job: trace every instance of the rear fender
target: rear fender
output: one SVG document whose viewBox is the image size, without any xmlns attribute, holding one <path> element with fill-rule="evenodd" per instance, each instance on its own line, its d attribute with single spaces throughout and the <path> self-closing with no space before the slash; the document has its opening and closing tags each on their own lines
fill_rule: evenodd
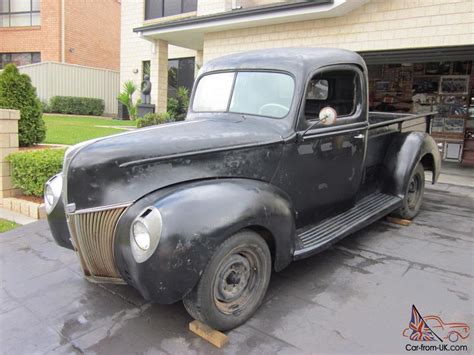
<svg viewBox="0 0 474 355">
<path fill-rule="evenodd" d="M 426 133 L 420 132 L 410 132 L 396 135 L 393 137 L 383 161 L 381 182 L 383 191 L 389 193 L 399 196 L 404 198 L 411 174 L 416 165 L 421 161 L 425 169 L 432 171 L 433 175 L 432 181 L 433 185 L 437 180 L 440 172 L 441 160 L 438 148 L 433 138 Z"/>
<path fill-rule="evenodd" d="M 145 298 L 162 303 L 171 303 L 179 300 L 195 286 L 217 247 L 224 241 L 239 230 L 246 228 L 263 231 L 271 237 L 270 243 L 273 248 L 274 268 L 279 271 L 290 263 L 293 252 L 295 226 L 293 208 L 286 194 L 274 186 L 264 182 L 246 179 L 214 179 L 189 183 L 161 190 L 149 195 L 138 201 L 128 209 L 120 221 L 117 230 L 115 246 L 115 254 L 117 266 L 125 279 L 139 290 Z M 149 259 L 142 263 L 136 263 L 130 251 L 130 226 L 136 216 L 148 206 L 155 206 L 160 212 L 163 222 L 161 239 L 155 252 Z"/>
</svg>

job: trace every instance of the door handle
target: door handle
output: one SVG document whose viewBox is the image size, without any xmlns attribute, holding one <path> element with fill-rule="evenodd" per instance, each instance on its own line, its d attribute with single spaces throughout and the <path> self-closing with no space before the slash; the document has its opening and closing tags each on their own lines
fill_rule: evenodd
<svg viewBox="0 0 474 355">
<path fill-rule="evenodd" d="M 359 134 L 353 137 L 355 139 L 361 139 L 365 138 L 365 135 L 361 133 L 362 134 Z"/>
</svg>

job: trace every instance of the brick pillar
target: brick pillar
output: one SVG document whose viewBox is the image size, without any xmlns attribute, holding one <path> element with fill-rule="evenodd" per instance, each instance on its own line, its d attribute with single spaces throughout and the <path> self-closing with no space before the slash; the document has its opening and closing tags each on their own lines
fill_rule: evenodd
<svg viewBox="0 0 474 355">
<path fill-rule="evenodd" d="M 195 77 L 197 77 L 199 71 L 203 64 L 203 50 L 198 50 L 196 51 L 195 62 Z"/>
<path fill-rule="evenodd" d="M 6 161 L 6 157 L 12 153 L 18 151 L 19 144 L 18 139 L 18 121 L 20 118 L 20 112 L 16 110 L 12 110 L 0 109 L 0 203 L 3 198 L 15 196 L 17 192 L 13 187 L 10 174 L 10 164 Z"/>
<path fill-rule="evenodd" d="M 155 72 L 157 76 L 156 79 L 156 91 L 157 95 L 156 104 L 156 113 L 167 112 L 168 85 L 168 41 L 158 40 L 155 43 L 155 49 L 156 63 L 157 67 Z"/>
</svg>

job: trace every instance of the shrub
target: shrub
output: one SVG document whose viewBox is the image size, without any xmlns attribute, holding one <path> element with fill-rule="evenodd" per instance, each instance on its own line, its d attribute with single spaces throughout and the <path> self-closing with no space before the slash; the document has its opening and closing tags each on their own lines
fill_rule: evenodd
<svg viewBox="0 0 474 355">
<path fill-rule="evenodd" d="M 61 96 L 55 96 L 51 98 L 49 106 L 51 112 L 58 113 L 67 114 L 90 115 L 100 116 L 103 114 L 105 106 L 103 99 L 81 97 Z"/>
<path fill-rule="evenodd" d="M 146 114 L 143 118 L 139 118 L 137 121 L 137 128 L 141 128 L 143 127 L 157 125 L 174 121 L 169 114 L 170 113 L 159 113 L 161 114 L 153 113 L 148 113 L 150 114 Z"/>
<path fill-rule="evenodd" d="M 31 80 L 29 76 L 25 74 L 21 74 L 13 64 L 7 64 L 0 76 L 0 108 L 15 109 L 20 111 L 21 116 L 18 124 L 19 138 L 19 142 L 20 146 L 27 146 L 38 143 L 44 140 L 46 133 L 46 128 L 42 116 L 41 104 L 37 96 L 35 87 L 31 84 Z"/>
<path fill-rule="evenodd" d="M 47 101 L 41 101 L 42 112 L 45 113 L 50 113 L 51 111 L 50 107 Z"/>
<path fill-rule="evenodd" d="M 187 112 L 189 104 L 189 92 L 187 88 L 183 87 L 179 87 L 176 94 L 176 97 L 169 97 L 167 103 L 167 111 L 175 121 L 181 121 L 185 119 Z"/>
<path fill-rule="evenodd" d="M 117 99 L 121 103 L 126 106 L 131 120 L 137 120 L 137 105 L 141 102 L 138 99 L 136 103 L 133 102 L 133 94 L 137 91 L 137 87 L 135 83 L 131 80 L 123 83 L 123 91 L 119 95 Z"/>
<path fill-rule="evenodd" d="M 46 149 L 44 150 L 38 150 L 24 151 L 12 154 L 7 157 L 7 159 L 11 164 L 11 172 L 13 184 L 16 187 L 21 189 L 25 195 L 31 195 L 41 197 L 43 194 L 44 185 L 49 178 L 61 171 L 65 149 Z"/>
</svg>

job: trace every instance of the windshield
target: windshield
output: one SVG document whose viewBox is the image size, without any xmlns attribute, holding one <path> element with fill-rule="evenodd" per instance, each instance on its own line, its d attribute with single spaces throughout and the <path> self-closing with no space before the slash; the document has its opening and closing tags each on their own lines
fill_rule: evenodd
<svg viewBox="0 0 474 355">
<path fill-rule="evenodd" d="M 199 82 L 195 93 L 192 108 L 194 112 L 226 112 L 246 114 L 266 116 L 274 118 L 282 118 L 288 114 L 294 94 L 294 80 L 290 75 L 281 73 L 261 72 L 228 72 L 207 75 L 202 77 Z"/>
</svg>

